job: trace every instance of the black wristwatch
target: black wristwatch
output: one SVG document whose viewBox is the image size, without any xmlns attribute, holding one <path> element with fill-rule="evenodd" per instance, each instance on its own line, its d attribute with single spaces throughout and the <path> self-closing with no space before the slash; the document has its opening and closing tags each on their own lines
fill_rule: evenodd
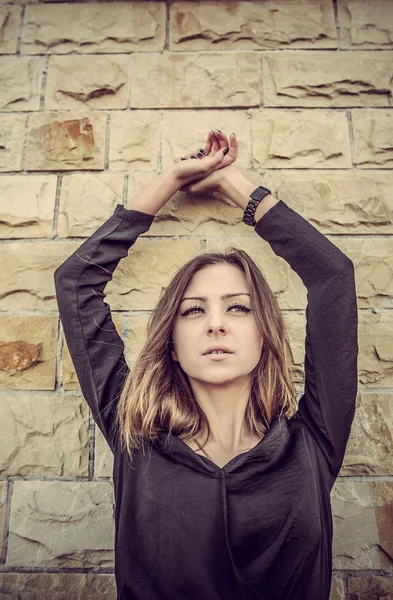
<svg viewBox="0 0 393 600">
<path fill-rule="evenodd" d="M 258 186 L 250 195 L 250 199 L 246 208 L 244 214 L 242 221 L 246 224 L 253 227 L 257 224 L 254 218 L 254 214 L 257 207 L 260 202 L 266 195 L 271 194 L 271 190 L 268 189 L 262 186 Z"/>
</svg>

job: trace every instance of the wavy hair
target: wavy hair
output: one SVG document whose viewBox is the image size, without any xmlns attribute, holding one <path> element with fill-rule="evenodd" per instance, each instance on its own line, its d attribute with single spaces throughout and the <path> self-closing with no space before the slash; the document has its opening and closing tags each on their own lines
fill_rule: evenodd
<svg viewBox="0 0 393 600">
<path fill-rule="evenodd" d="M 147 326 L 147 339 L 125 380 L 115 412 L 115 419 L 119 432 L 122 449 L 126 448 L 132 460 L 132 451 L 145 442 L 152 442 L 162 430 L 184 439 L 191 439 L 206 431 L 210 434 L 208 419 L 196 399 L 186 374 L 179 363 L 172 358 L 172 329 L 180 302 L 194 274 L 205 267 L 217 264 L 229 264 L 240 268 L 244 274 L 251 293 L 251 305 L 257 327 L 263 339 L 263 345 L 259 362 L 251 373 L 251 392 L 246 409 L 245 418 L 250 432 L 261 437 L 267 432 L 274 417 L 284 415 L 290 418 L 296 413 L 297 404 L 287 362 L 290 346 L 286 327 L 277 300 L 259 268 L 247 253 L 231 246 L 228 253 L 207 253 L 196 256 L 181 267 L 175 274 L 149 318 Z"/>
</svg>

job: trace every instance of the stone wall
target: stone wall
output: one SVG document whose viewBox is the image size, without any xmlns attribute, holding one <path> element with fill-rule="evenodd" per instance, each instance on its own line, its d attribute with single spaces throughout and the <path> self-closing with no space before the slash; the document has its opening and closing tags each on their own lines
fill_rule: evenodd
<svg viewBox="0 0 393 600">
<path fill-rule="evenodd" d="M 39 600 L 114 599 L 113 550 L 114 539 L 112 457 L 84 402 L 59 323 L 53 279 L 54 270 L 121 205 L 181 155 L 202 145 L 210 128 L 238 135 L 239 151 L 237 165 L 255 185 L 264 184 L 332 240 L 355 264 L 359 311 L 359 387 L 357 411 L 342 470 L 332 492 L 334 528 L 332 600 L 361 600 L 393 597 L 393 340 L 393 218 L 393 3 L 387 0 L 277 0 L 254 2 L 138 2 L 38 3 L 19 0 L 0 3 L 0 241 L 1 257 L 0 332 L 0 598 Z M 122 260 L 106 292 L 130 364 L 143 343 L 147 319 L 173 272 L 197 253 L 239 243 L 261 267 L 280 303 L 291 336 L 293 378 L 299 393 L 303 385 L 306 291 L 298 276 L 242 220 L 241 210 L 224 197 L 198 198 L 176 193 L 126 259 Z"/>
</svg>

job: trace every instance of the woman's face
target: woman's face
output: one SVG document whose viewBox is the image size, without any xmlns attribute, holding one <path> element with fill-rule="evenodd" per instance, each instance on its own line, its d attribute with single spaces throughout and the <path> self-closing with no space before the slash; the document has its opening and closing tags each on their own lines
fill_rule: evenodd
<svg viewBox="0 0 393 600">
<path fill-rule="evenodd" d="M 194 275 L 184 295 L 175 318 L 172 333 L 173 346 L 172 355 L 173 359 L 178 361 L 190 380 L 194 379 L 208 383 L 224 383 L 248 376 L 258 363 L 261 355 L 262 339 L 256 325 L 254 314 L 251 310 L 250 292 L 244 273 L 237 267 L 227 264 L 206 266 Z M 233 354 L 225 354 L 222 358 L 204 354 L 211 345 L 226 345 Z M 222 299 L 222 295 L 237 294 L 232 297 Z M 195 299 L 196 296 L 205 300 Z"/>
</svg>

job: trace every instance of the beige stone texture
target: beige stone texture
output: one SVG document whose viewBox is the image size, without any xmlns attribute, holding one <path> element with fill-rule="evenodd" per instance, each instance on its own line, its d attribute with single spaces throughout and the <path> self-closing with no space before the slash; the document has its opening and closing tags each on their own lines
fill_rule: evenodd
<svg viewBox="0 0 393 600">
<path fill-rule="evenodd" d="M 4 548 L 5 535 L 4 537 L 5 531 L 5 522 L 7 505 L 6 501 L 7 497 L 8 484 L 7 481 L 0 481 L 0 548 Z M 0 577 L 0 591 L 1 589 L 1 574 Z"/>
<path fill-rule="evenodd" d="M 159 168 L 157 158 L 159 142 L 159 114 L 155 111 L 136 111 L 124 112 L 111 112 L 109 159 L 110 169 L 131 169 L 151 170 Z"/>
<path fill-rule="evenodd" d="M 381 575 L 375 575 L 365 576 L 360 575 L 358 576 L 349 576 L 347 585 L 350 596 L 350 600 L 376 600 L 378 599 L 389 600 L 393 598 L 393 577 L 384 577 Z"/>
<path fill-rule="evenodd" d="M 43 62 L 43 57 L 0 56 L 0 111 L 39 110 L 40 102 L 40 94 L 42 78 Z"/>
<path fill-rule="evenodd" d="M 24 114 L 0 114 L 0 172 L 20 171 L 23 145 L 27 116 Z"/>
<path fill-rule="evenodd" d="M 2 175 L 0 179 L 0 239 L 25 238 L 48 238 L 52 236 L 57 180 L 56 175 L 39 175 L 35 176 L 15 175 Z"/>
<path fill-rule="evenodd" d="M 243 52 L 232 53 L 146 54 L 142 53 L 133 55 L 132 71 L 131 108 L 197 108 L 253 106 L 260 106 L 259 81 L 259 66 L 257 54 Z"/>
<path fill-rule="evenodd" d="M 289 51 L 284 53 L 267 52 L 262 55 L 264 82 L 264 107 L 282 106 L 332 107 L 372 106 L 381 107 L 392 106 L 393 84 L 393 52 L 376 53 L 372 52 L 335 52 Z"/>
<path fill-rule="evenodd" d="M 10 519 L 10 528 L 6 566 L 74 568 L 108 567 L 113 568 L 114 529 L 113 507 L 114 502 L 113 487 L 110 482 L 52 481 L 32 481 L 18 480 L 14 482 Z"/>
<path fill-rule="evenodd" d="M 325 234 L 373 234 L 372 242 L 376 242 L 375 234 L 393 234 L 393 206 L 390 200 L 393 196 L 393 173 L 389 171 L 373 171 L 372 173 L 340 170 L 292 170 L 281 169 L 268 171 L 264 174 L 263 185 L 272 190 L 273 195 L 295 210 Z M 387 238 L 381 238 L 381 243 L 386 245 Z M 354 244 L 359 244 L 359 240 L 354 240 Z M 351 260 L 356 259 L 356 255 L 352 255 Z M 359 302 L 364 302 L 364 298 L 359 298 Z M 382 296 L 377 301 L 382 302 Z"/>
<path fill-rule="evenodd" d="M 331 493 L 333 521 L 333 568 L 343 570 L 382 569 L 387 573 L 392 573 L 393 541 L 393 522 L 391 514 L 393 499 L 393 482 L 387 481 L 362 481 L 338 478 Z"/>
<path fill-rule="evenodd" d="M 80 390 L 80 386 L 66 341 L 64 333 L 63 332 L 62 350 L 61 373 L 61 381 L 66 391 Z M 112 319 L 119 335 L 121 335 L 122 325 L 122 317 L 112 312 Z M 105 302 L 111 305 L 111 299 L 107 298 Z"/>
<path fill-rule="evenodd" d="M 333 574 L 330 594 L 329 599 L 330 600 L 346 600 L 345 591 L 345 585 L 344 580 L 337 576 Z"/>
<path fill-rule="evenodd" d="M 232 133 L 236 134 L 238 145 L 238 149 L 236 161 L 236 167 L 244 170 L 249 168 L 251 161 L 251 120 L 246 111 L 240 111 L 223 109 L 218 112 L 210 110 L 196 111 L 173 110 L 163 112 L 162 121 L 162 165 L 164 169 L 173 165 L 174 160 L 183 156 L 187 153 L 193 153 L 204 147 L 210 130 L 221 129 L 228 137 Z"/>
<path fill-rule="evenodd" d="M 0 396 L 0 420 L 2 424 L 2 442 L 0 446 L 0 476 L 49 476 L 88 477 L 89 443 L 89 409 L 80 397 L 60 395 L 32 395 L 9 392 Z"/>
<path fill-rule="evenodd" d="M 18 43 L 18 32 L 21 16 L 22 9 L 21 6 L 14 6 L 4 5 L 0 7 L 0 54 L 13 54 L 16 52 Z"/>
<path fill-rule="evenodd" d="M 392 343 L 393 317 L 392 311 L 381 312 L 380 311 L 373 313 L 367 312 L 359 312 L 359 333 L 358 337 L 359 347 L 358 374 L 359 387 L 363 386 L 368 387 L 389 388 L 393 387 L 393 347 Z"/>
<path fill-rule="evenodd" d="M 116 583 L 114 574 L 80 573 L 54 573 L 14 572 L 0 573 L 0 590 L 3 595 L 2 600 L 41 600 L 114 600 L 116 596 Z"/>
<path fill-rule="evenodd" d="M 391 393 L 380 393 L 372 391 L 366 393 L 358 392 L 356 412 L 347 446 L 344 462 L 340 472 L 341 476 L 382 475 L 390 475 L 393 471 L 393 397 Z"/>
<path fill-rule="evenodd" d="M 147 326 L 150 313 L 146 315 L 135 314 L 125 317 L 125 359 L 130 368 L 132 368 L 146 341 L 147 337 Z"/>
<path fill-rule="evenodd" d="M 387 168 L 391 169 L 393 166 L 393 116 L 392 111 L 387 110 L 355 109 L 352 112 L 352 118 L 354 141 L 354 145 L 355 163 L 358 168 L 376 169 L 381 168 Z"/>
<path fill-rule="evenodd" d="M 117 204 L 122 205 L 124 178 L 122 173 L 106 173 L 88 173 L 64 175 L 62 179 L 57 233 L 60 238 L 73 237 L 89 237 L 108 219 L 112 216 Z"/>
<path fill-rule="evenodd" d="M 50 5 L 39 4 L 27 7 L 24 22 L 21 50 L 21 54 L 59 54 L 76 53 L 81 54 L 106 53 L 156 52 L 164 49 L 166 13 L 165 2 L 123 2 L 110 3 L 101 2 L 71 3 L 57 4 L 55 9 Z"/>
<path fill-rule="evenodd" d="M 104 169 L 106 125 L 106 114 L 99 111 L 74 112 L 70 111 L 56 112 L 31 113 L 30 117 L 24 168 L 31 171 L 50 170 L 100 170 Z"/>
<path fill-rule="evenodd" d="M 345 111 L 333 111 L 320 109 L 308 110 L 294 109 L 290 111 L 286 110 L 268 110 L 250 111 L 252 115 L 253 139 L 253 168 L 288 168 L 289 164 L 291 168 L 352 168 L 348 122 Z"/>
<path fill-rule="evenodd" d="M 220 1 L 219 6 L 214 2 L 175 2 L 170 5 L 170 50 L 202 50 L 216 48 L 223 50 L 254 50 L 274 48 L 337 48 L 337 41 L 333 7 L 329 0 L 307 0 L 300 2 L 291 2 L 289 11 L 287 0 L 267 0 L 263 2 L 240 2 Z"/>
<path fill-rule="evenodd" d="M 371 2 L 368 0 L 337 0 L 338 17 L 340 25 L 341 48 L 360 49 L 386 49 L 393 48 L 393 5 L 390 1 L 382 0 L 374 0 Z"/>
<path fill-rule="evenodd" d="M 55 386 L 56 366 L 56 354 L 58 319 L 53 316 L 41 316 L 31 314 L 27 315 L 0 315 L 0 322 L 1 337 L 0 342 L 0 389 L 17 390 L 54 390 Z"/>
<path fill-rule="evenodd" d="M 129 55 L 111 55 L 79 56 L 50 56 L 45 99 L 45 109 L 50 110 L 87 108 L 92 109 L 117 109 L 126 108 L 128 97 L 128 79 L 130 59 Z"/>
<path fill-rule="evenodd" d="M 113 474 L 114 456 L 106 440 L 97 425 L 95 427 L 95 438 L 94 471 L 94 477 L 106 477 L 113 478 Z"/>
</svg>

